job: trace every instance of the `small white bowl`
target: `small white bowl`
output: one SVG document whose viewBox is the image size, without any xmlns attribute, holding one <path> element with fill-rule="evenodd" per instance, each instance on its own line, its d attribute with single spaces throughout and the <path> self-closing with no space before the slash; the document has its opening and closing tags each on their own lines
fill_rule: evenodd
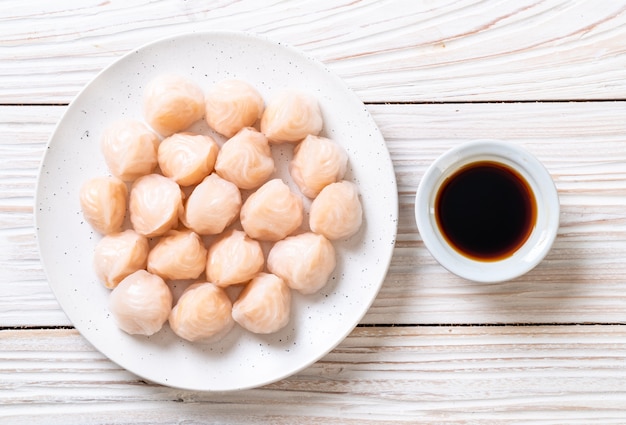
<svg viewBox="0 0 626 425">
<path fill-rule="evenodd" d="M 462 144 L 448 151 L 433 162 L 424 175 L 417 190 L 415 204 L 415 215 L 418 229 L 425 246 L 440 264 L 454 274 L 473 281 L 484 282 L 499 282 L 509 280 L 525 274 L 541 262 L 551 248 L 558 230 L 560 209 L 558 194 L 552 178 L 541 162 L 523 148 L 503 141 L 480 140 Z M 501 163 L 515 170 L 526 180 L 535 196 L 536 208 L 536 223 L 525 243 L 511 255 L 500 260 L 484 261 L 473 259 L 462 255 L 447 242 L 439 228 L 435 214 L 435 201 L 440 187 L 451 175 L 465 165 L 482 161 L 491 161 Z"/>
</svg>

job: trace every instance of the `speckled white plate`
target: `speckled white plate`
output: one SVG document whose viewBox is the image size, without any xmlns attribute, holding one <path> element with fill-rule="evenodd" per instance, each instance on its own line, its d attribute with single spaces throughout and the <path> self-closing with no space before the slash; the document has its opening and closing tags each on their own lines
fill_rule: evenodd
<svg viewBox="0 0 626 425">
<path fill-rule="evenodd" d="M 334 75 L 321 64 L 295 49 L 252 35 L 230 32 L 205 32 L 186 34 L 157 41 L 130 52 L 105 69 L 88 84 L 71 103 L 51 137 L 40 171 L 36 197 L 36 223 L 39 248 L 50 285 L 65 313 L 84 337 L 112 361 L 147 380 L 179 388 L 210 391 L 225 391 L 257 387 L 282 379 L 314 363 L 341 342 L 360 321 L 377 295 L 389 266 L 397 229 L 397 188 L 390 156 L 379 130 L 361 101 Z M 99 149 L 99 138 L 104 128 L 114 120 L 122 118 L 141 118 L 142 90 L 150 79 L 164 72 L 180 73 L 192 78 L 205 89 L 223 78 L 232 77 L 245 79 L 257 87 L 266 100 L 284 87 L 296 87 L 313 92 L 319 100 L 324 120 L 323 134 L 341 144 L 349 154 L 350 167 L 346 178 L 359 184 L 364 212 L 364 222 L 360 232 L 348 240 L 336 242 L 338 265 L 327 286 L 313 297 L 294 294 L 291 323 L 274 335 L 255 335 L 237 327 L 218 343 L 202 344 L 185 342 L 174 335 L 167 325 L 152 337 L 129 336 L 116 327 L 107 309 L 108 291 L 97 279 L 92 269 L 92 250 L 100 238 L 83 219 L 78 196 L 80 186 L 87 178 L 109 174 Z M 291 153 L 283 147 L 277 154 L 279 176 L 288 179 L 286 165 Z"/>
</svg>

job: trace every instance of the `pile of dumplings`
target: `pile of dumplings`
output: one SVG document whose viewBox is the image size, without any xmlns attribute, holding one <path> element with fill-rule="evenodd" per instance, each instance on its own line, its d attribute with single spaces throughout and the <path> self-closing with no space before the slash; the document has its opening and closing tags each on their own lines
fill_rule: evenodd
<svg viewBox="0 0 626 425">
<path fill-rule="evenodd" d="M 284 90 L 266 103 L 257 90 L 245 81 L 233 79 L 218 82 L 205 93 L 195 82 L 181 75 L 160 75 L 148 83 L 143 98 L 143 120 L 128 119 L 110 124 L 102 134 L 100 149 L 111 175 L 92 178 L 82 185 L 79 196 L 83 215 L 92 228 L 103 236 L 94 249 L 94 267 L 97 277 L 110 292 L 109 310 L 119 328 L 132 335 L 153 335 L 167 323 L 175 334 L 188 341 L 218 341 L 236 324 L 254 333 L 267 334 L 282 330 L 290 321 L 292 290 L 312 295 L 325 286 L 336 266 L 336 254 L 332 241 L 350 238 L 362 226 L 362 210 L 357 185 L 344 179 L 348 162 L 347 152 L 333 140 L 320 136 L 324 122 L 317 99 L 308 93 L 293 89 Z M 270 146 L 283 143 L 294 145 L 288 173 L 301 193 L 294 192 L 277 174 Z M 190 133 L 189 127 L 203 119 L 217 135 Z M 171 286 L 178 281 L 189 284 L 176 300 Z M 309 198 L 308 222 L 303 200 Z"/>
</svg>

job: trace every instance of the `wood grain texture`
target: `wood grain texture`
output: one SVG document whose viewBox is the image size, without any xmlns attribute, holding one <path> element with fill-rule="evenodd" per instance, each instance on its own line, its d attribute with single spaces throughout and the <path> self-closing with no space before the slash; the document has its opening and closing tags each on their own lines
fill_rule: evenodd
<svg viewBox="0 0 626 425">
<path fill-rule="evenodd" d="M 120 424 L 213 423 L 247 424 L 253 423 L 294 424 L 346 423 L 354 424 L 411 423 L 447 424 L 519 424 L 533 422 L 544 424 L 619 424 L 626 416 L 626 331 L 623 326 L 535 327 L 414 327 L 358 328 L 336 349 L 320 361 L 295 376 L 259 389 L 220 394 L 183 391 L 151 384 L 118 367 L 96 352 L 73 330 L 39 331 L 0 331 L 0 420 L 4 423 L 33 425 L 114 423 Z"/>
<path fill-rule="evenodd" d="M 531 323 L 626 323 L 626 170 L 624 166 L 626 159 L 626 103 L 618 102 L 578 103 L 514 104 L 388 105 L 368 105 L 387 142 L 398 181 L 400 205 L 399 231 L 390 269 L 381 291 L 362 323 L 369 324 L 441 324 Z M 439 155 L 456 144 L 478 138 L 502 138 L 525 147 L 541 159 L 554 177 L 562 204 L 561 227 L 553 249 L 544 262 L 526 276 L 500 284 L 469 283 L 450 274 L 435 262 L 423 245 L 416 228 L 413 215 L 415 190 L 427 166 Z M 5 326 L 49 326 L 70 324 L 59 308 L 49 289 L 39 261 L 32 220 L 32 207 L 38 164 L 45 147 L 45 142 L 65 107 L 16 107 L 0 107 L 0 159 L 0 267 L 4 272 L 0 276 L 0 323 Z"/>
<path fill-rule="evenodd" d="M 626 323 L 625 299 L 619 299 L 626 277 L 622 269 L 626 255 L 626 132 L 621 118 L 626 111 L 623 102 L 571 103 L 529 104 L 452 105 L 370 105 L 371 110 L 387 141 L 394 163 L 400 194 L 400 228 L 391 268 L 385 285 L 366 320 L 379 324 L 396 317 L 403 323 L 463 323 L 502 323 L 599 322 Z M 444 271 L 426 251 L 418 235 L 413 216 L 415 190 L 426 168 L 442 152 L 462 142 L 482 138 L 508 140 L 527 148 L 542 161 L 555 180 L 561 203 L 561 226 L 553 249 L 537 268 L 523 277 L 501 284 L 479 284 L 466 282 Z"/>
<path fill-rule="evenodd" d="M 34 230 L 33 213 L 34 199 L 39 165 L 44 153 L 47 141 L 65 108 L 59 107 L 0 107 L 0 271 L 0 294 L 0 326 L 25 326 L 33 324 L 48 326 L 65 325 L 70 323 L 60 309 L 47 283 L 40 259 Z"/>
<path fill-rule="evenodd" d="M 233 30 L 257 33 L 297 47 L 328 65 L 366 102 L 397 102 L 598 99 L 626 99 L 626 83 L 622 71 L 626 65 L 626 1 L 521 0 L 517 1 L 468 0 L 422 1 L 403 0 L 381 1 L 376 0 L 324 2 L 315 0 L 279 2 L 235 1 L 190 2 L 178 0 L 54 2 L 3 0 L 0 22 L 0 104 L 56 104 L 69 102 L 83 86 L 102 69 L 127 52 L 143 44 L 162 37 L 190 31 Z"/>
<path fill-rule="evenodd" d="M 70 1 L 2 0 L 0 18 L 0 422 L 14 425 L 165 424 L 473 424 L 610 425 L 626 423 L 626 117 L 626 1 L 560 0 L 337 0 L 106 1 L 98 0 Z M 208 30 L 250 31 L 293 46 L 322 61 L 364 100 L 387 140 L 398 182 L 400 215 L 398 237 L 389 272 L 380 293 L 362 322 L 342 344 L 314 365 L 285 380 L 258 389 L 232 393 L 191 392 L 151 384 L 112 363 L 80 336 L 57 304 L 41 266 L 33 225 L 33 203 L 38 169 L 47 140 L 69 101 L 102 69 L 139 45 L 177 33 Z M 499 284 L 475 284 L 454 277 L 435 262 L 423 245 L 413 217 L 415 191 L 427 166 L 449 147 L 478 138 L 506 139 L 527 148 L 542 160 L 556 181 L 562 205 L 561 227 L 554 247 L 544 262 L 525 277 Z M 496 103 L 533 100 L 558 101 L 554 103 Z"/>
</svg>

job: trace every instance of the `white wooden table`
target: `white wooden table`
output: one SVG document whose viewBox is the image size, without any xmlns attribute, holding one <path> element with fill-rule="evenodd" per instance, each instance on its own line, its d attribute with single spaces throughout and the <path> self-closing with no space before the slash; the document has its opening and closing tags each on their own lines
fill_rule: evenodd
<svg viewBox="0 0 626 425">
<path fill-rule="evenodd" d="M 319 424 L 323 423 L 544 424 L 626 424 L 626 0 L 601 0 L 281 1 L 55 1 L 3 0 L 0 4 L 0 424 L 89 424 L 242 423 Z M 400 204 L 398 237 L 390 269 L 379 296 L 360 325 L 343 343 L 323 359 L 295 376 L 259 389 L 223 394 L 181 391 L 148 383 L 110 362 L 81 337 L 55 301 L 42 270 L 33 229 L 33 199 L 38 167 L 53 127 L 73 97 L 97 72 L 131 49 L 165 35 L 208 29 L 246 30 L 295 46 L 322 61 L 345 81 L 367 105 L 387 141 L 397 176 Z M 556 182 L 562 205 L 561 226 L 555 245 L 545 261 L 525 277 L 499 284 L 472 284 L 448 273 L 432 259 L 419 237 L 413 216 L 415 190 L 426 167 L 448 148 L 475 138 L 502 138 L 526 147 L 544 162 Z"/>
</svg>

